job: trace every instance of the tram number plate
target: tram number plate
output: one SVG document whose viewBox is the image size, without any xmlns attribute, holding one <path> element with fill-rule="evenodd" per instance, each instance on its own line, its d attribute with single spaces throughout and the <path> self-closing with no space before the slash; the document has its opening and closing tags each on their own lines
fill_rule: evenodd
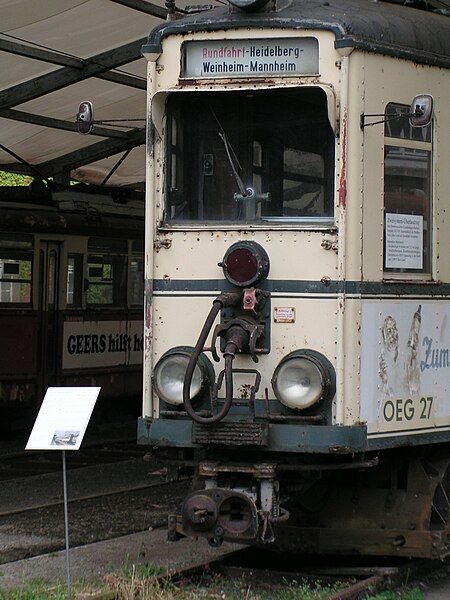
<svg viewBox="0 0 450 600">
<path fill-rule="evenodd" d="M 382 417 L 384 421 L 389 423 L 396 422 L 413 422 L 418 423 L 432 419 L 434 415 L 433 397 L 429 396 L 417 398 L 408 398 L 386 399 L 383 404 L 382 411 Z"/>
</svg>

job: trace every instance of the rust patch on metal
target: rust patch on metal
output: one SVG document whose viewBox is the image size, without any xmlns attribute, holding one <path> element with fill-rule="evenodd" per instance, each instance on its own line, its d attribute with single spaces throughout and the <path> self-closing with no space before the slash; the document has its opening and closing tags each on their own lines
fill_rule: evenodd
<svg viewBox="0 0 450 600">
<path fill-rule="evenodd" d="M 243 399 L 247 399 L 250 397 L 251 389 L 252 386 L 249 384 L 244 384 L 240 386 L 239 390 L 240 398 Z"/>
<path fill-rule="evenodd" d="M 347 167 L 347 112 L 345 111 L 343 116 L 342 139 L 341 147 L 342 149 L 341 153 L 341 157 L 342 162 L 341 167 L 339 185 L 339 205 L 344 209 L 346 208 L 347 192 L 347 175 L 346 171 Z"/>
<path fill-rule="evenodd" d="M 152 328 L 153 324 L 152 282 L 151 280 L 145 280 L 145 309 L 144 313 L 145 325 L 144 333 L 143 356 L 144 362 L 149 358 L 152 348 L 152 342 L 153 332 Z"/>
</svg>

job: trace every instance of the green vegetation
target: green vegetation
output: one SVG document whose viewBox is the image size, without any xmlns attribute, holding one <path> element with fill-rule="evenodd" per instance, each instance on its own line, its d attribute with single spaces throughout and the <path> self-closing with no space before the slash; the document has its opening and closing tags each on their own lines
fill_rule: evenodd
<svg viewBox="0 0 450 600">
<path fill-rule="evenodd" d="M 161 577 L 160 568 L 150 567 L 127 569 L 122 576 L 112 575 L 105 577 L 105 582 L 119 600 L 232 600 L 274 600 L 325 600 L 333 593 L 344 587 L 344 583 L 323 587 L 317 584 L 313 586 L 298 583 L 289 583 L 284 587 L 280 586 L 272 587 L 256 582 L 251 584 L 247 581 L 237 579 L 231 580 L 220 575 L 205 575 L 196 583 L 180 581 L 176 584 L 164 579 L 148 576 L 155 568 Z"/>
<path fill-rule="evenodd" d="M 251 583 L 238 578 L 231 580 L 218 574 L 204 573 L 196 583 L 181 580 L 175 584 L 164 578 L 165 571 L 160 567 L 151 564 L 138 566 L 132 565 L 126 567 L 118 574 L 110 574 L 104 577 L 103 581 L 88 584 L 77 581 L 73 586 L 74 598 L 81 600 L 240 600 L 326 600 L 331 595 L 345 587 L 345 583 L 337 583 L 329 586 L 313 585 L 297 582 L 275 587 L 267 586 L 257 581 Z M 35 581 L 19 589 L 13 590 L 0 590 L 0 600 L 66 600 L 66 586 L 62 583 L 53 585 L 40 581 Z M 365 600 L 424 600 L 424 593 L 418 588 L 398 591 L 385 591 L 375 595 L 367 596 Z"/>
<path fill-rule="evenodd" d="M 28 176 L 26 176 L 0 171 L 0 186 L 27 186 L 31 182 L 32 178 Z"/>
<path fill-rule="evenodd" d="M 4 590 L 0 589 L 0 600 L 66 600 L 67 596 L 67 587 L 63 584 L 51 585 L 42 581 L 34 581 L 20 588 L 11 590 Z M 90 593 L 101 590 L 100 585 L 96 586 L 92 584 L 88 585 L 84 585 L 77 583 L 74 587 L 74 591 L 75 595 L 86 593 Z"/>
</svg>

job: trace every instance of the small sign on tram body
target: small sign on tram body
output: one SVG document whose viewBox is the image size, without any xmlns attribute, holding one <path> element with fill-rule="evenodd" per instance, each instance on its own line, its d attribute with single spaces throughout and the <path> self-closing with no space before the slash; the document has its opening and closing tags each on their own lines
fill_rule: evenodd
<svg viewBox="0 0 450 600">
<path fill-rule="evenodd" d="M 97 387 L 49 387 L 46 393 L 28 441 L 26 450 L 78 450 L 80 446 L 101 388 Z"/>
<path fill-rule="evenodd" d="M 318 40 L 312 37 L 296 38 L 241 40 L 216 40 L 194 41 L 185 42 L 183 49 L 183 63 L 182 76 L 186 78 L 220 78 L 266 76 L 313 75 L 319 74 L 319 53 Z"/>
</svg>

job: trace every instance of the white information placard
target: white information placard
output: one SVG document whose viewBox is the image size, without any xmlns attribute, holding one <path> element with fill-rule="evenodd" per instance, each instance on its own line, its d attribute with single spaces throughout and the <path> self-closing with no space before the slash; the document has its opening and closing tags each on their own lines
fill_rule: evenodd
<svg viewBox="0 0 450 600">
<path fill-rule="evenodd" d="M 80 446 L 101 388 L 97 387 L 49 387 L 46 393 L 28 441 L 26 450 L 78 450 Z"/>
<path fill-rule="evenodd" d="M 183 65 L 182 77 L 237 77 L 303 75 L 314 75 L 319 73 L 319 48 L 317 39 L 311 37 L 240 40 L 217 40 L 189 41 L 184 44 Z"/>
<path fill-rule="evenodd" d="M 423 216 L 419 215 L 408 215 L 404 214 L 386 213 L 386 220 L 385 229 L 386 251 L 385 268 L 412 269 L 422 270 L 423 266 Z"/>
</svg>

